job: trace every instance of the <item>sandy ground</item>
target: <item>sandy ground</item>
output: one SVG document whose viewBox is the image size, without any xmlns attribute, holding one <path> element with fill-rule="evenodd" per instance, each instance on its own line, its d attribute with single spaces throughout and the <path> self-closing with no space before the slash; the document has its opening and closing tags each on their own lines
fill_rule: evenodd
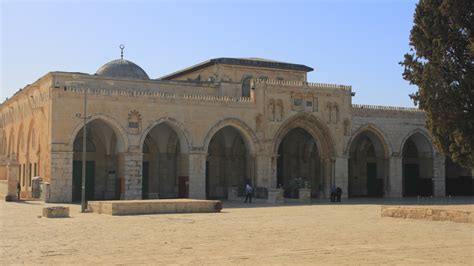
<svg viewBox="0 0 474 266">
<path fill-rule="evenodd" d="M 474 225 L 449 222 L 436 222 L 420 220 L 385 218 L 380 218 L 380 205 L 388 202 L 376 204 L 352 202 L 337 205 L 323 204 L 274 206 L 263 204 L 248 205 L 225 202 L 223 213 L 199 214 L 178 214 L 127 216 L 112 216 L 89 213 L 79 214 L 80 205 L 71 205 L 71 218 L 56 219 L 38 218 L 41 214 L 41 209 L 48 205 L 41 202 L 6 203 L 0 200 L 0 265 L 11 264 L 127 264 L 137 263 L 160 264 L 466 264 L 474 265 Z M 463 205 L 469 209 L 473 205 Z"/>
</svg>

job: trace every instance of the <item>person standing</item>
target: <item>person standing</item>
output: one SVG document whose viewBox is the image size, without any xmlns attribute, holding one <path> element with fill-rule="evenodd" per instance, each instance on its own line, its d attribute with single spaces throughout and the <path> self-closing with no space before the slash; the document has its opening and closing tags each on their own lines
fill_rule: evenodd
<svg viewBox="0 0 474 266">
<path fill-rule="evenodd" d="M 246 196 L 245 199 L 245 203 L 247 203 L 247 200 L 250 204 L 252 200 L 253 187 L 252 189 L 252 186 L 248 183 L 247 183 L 245 188 L 245 192 Z"/>
<path fill-rule="evenodd" d="M 21 188 L 20 182 L 17 182 L 17 200 L 20 200 L 20 196 Z"/>
<path fill-rule="evenodd" d="M 337 187 L 336 190 L 336 202 L 341 202 L 342 189 L 339 187 Z"/>
</svg>

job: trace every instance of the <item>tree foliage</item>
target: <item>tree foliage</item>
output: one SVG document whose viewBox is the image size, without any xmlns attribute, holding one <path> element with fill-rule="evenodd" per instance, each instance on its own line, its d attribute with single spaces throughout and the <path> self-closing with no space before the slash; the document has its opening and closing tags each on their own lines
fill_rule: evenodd
<svg viewBox="0 0 474 266">
<path fill-rule="evenodd" d="M 410 33 L 410 52 L 404 55 L 404 59 L 401 63 L 404 67 L 403 78 L 413 84 L 418 85 L 418 91 L 410 95 L 418 107 L 426 112 L 426 125 L 433 137 L 435 144 L 439 150 L 448 155 L 456 162 L 466 167 L 474 168 L 474 69 L 473 65 L 474 51 L 473 21 L 474 5 L 474 0 L 420 0 L 416 7 L 414 18 L 414 25 Z"/>
</svg>

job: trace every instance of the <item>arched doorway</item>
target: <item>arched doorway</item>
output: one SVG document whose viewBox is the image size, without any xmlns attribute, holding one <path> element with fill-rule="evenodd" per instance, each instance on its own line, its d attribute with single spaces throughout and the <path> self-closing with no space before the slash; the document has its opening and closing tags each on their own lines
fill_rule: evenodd
<svg viewBox="0 0 474 266">
<path fill-rule="evenodd" d="M 118 177 L 118 154 L 123 148 L 123 143 L 117 137 L 116 133 L 108 123 L 100 119 L 95 119 L 87 124 L 86 131 L 86 200 L 105 200 L 120 199 L 120 187 L 121 183 Z M 82 173 L 83 132 L 83 127 L 76 135 L 73 146 L 73 173 L 72 196 L 72 201 L 81 201 Z"/>
<path fill-rule="evenodd" d="M 433 150 L 431 145 L 427 138 L 421 133 L 417 132 L 410 136 L 404 143 L 402 150 L 402 154 L 403 196 L 407 197 L 418 196 L 433 196 L 433 184 L 432 180 L 433 176 Z"/>
<path fill-rule="evenodd" d="M 166 123 L 160 123 L 152 128 L 145 137 L 142 149 L 143 155 L 142 178 L 142 195 L 143 199 L 161 198 L 170 198 L 187 197 L 187 179 L 184 183 L 180 179 L 182 150 L 181 152 L 181 142 L 176 131 Z"/>
<path fill-rule="evenodd" d="M 455 196 L 474 196 L 474 184 L 473 179 L 474 169 L 465 168 L 460 165 L 452 160 L 448 155 L 445 163 L 445 170 L 446 180 L 445 178 L 446 186 L 446 195 Z"/>
<path fill-rule="evenodd" d="M 369 130 L 366 130 L 355 137 L 351 144 L 349 152 L 349 168 L 348 170 L 349 176 L 348 197 L 382 197 L 384 194 L 386 171 L 386 151 L 382 142 L 378 136 Z"/>
<path fill-rule="evenodd" d="M 297 197 L 297 191 L 295 188 L 296 183 L 302 181 L 309 184 L 312 196 L 315 198 L 322 189 L 323 183 L 323 177 L 322 166 L 323 164 L 317 144 L 312 136 L 303 128 L 298 127 L 291 130 L 285 135 L 280 144 L 278 149 L 277 170 L 277 187 L 283 188 L 285 197 Z"/>
<path fill-rule="evenodd" d="M 243 190 L 246 182 L 252 183 L 249 165 L 251 163 L 251 159 L 247 145 L 244 139 L 238 130 L 231 126 L 225 126 L 217 131 L 212 137 L 208 146 L 208 153 L 206 163 L 206 197 L 210 199 L 221 198 L 228 198 L 228 188 L 235 187 L 238 189 L 238 196 L 245 194 Z"/>
</svg>

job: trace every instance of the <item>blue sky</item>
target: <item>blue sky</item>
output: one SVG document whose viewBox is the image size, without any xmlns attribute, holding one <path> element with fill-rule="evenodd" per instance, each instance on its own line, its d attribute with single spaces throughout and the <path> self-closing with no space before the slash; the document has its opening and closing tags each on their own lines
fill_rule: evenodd
<svg viewBox="0 0 474 266">
<path fill-rule="evenodd" d="M 225 1 L 209 0 L 187 1 L 20 1 L 0 0 L 1 4 L 1 102 L 16 91 L 50 71 L 64 71 L 94 73 L 101 65 L 120 56 L 119 44 L 125 44 L 125 57 L 141 66 L 153 79 L 211 58 L 222 57 L 258 57 L 303 64 L 316 69 L 308 75 L 308 81 L 352 85 L 356 95 L 353 99 L 354 103 L 400 106 L 414 106 L 408 95 L 417 89 L 401 78 L 402 68 L 398 63 L 409 49 L 408 42 L 416 1 L 402 0 L 387 0 L 285 1 L 243 0 Z"/>
</svg>

